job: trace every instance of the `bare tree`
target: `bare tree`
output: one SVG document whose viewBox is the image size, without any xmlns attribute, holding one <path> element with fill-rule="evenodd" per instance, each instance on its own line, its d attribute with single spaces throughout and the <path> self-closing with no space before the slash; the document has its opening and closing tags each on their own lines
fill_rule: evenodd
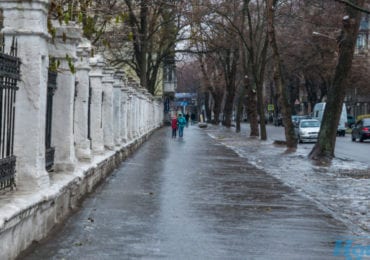
<svg viewBox="0 0 370 260">
<path fill-rule="evenodd" d="M 224 83 L 224 77 L 223 73 L 222 68 L 220 68 L 216 58 L 209 55 L 205 56 L 204 55 L 199 58 L 201 73 L 202 84 L 204 89 L 204 91 L 208 91 L 211 95 L 213 100 L 212 109 L 214 117 L 213 123 L 217 125 L 220 123 L 220 114 L 222 110 L 222 103 L 224 96 L 225 92 Z"/>
<path fill-rule="evenodd" d="M 277 45 L 276 35 L 275 31 L 274 22 L 275 12 L 277 5 L 278 0 L 267 0 L 268 20 L 268 29 L 270 46 L 272 47 L 275 67 L 274 76 L 274 80 L 278 90 L 278 94 L 280 98 L 280 103 L 282 108 L 284 127 L 285 125 L 285 133 L 287 145 L 288 149 L 295 149 L 297 146 L 297 140 L 295 136 L 293 124 L 291 120 L 291 107 L 289 102 L 289 98 L 286 91 L 285 86 L 282 69 L 282 64 L 279 49 Z"/>
<path fill-rule="evenodd" d="M 328 92 L 328 97 L 326 106 L 322 121 L 318 142 L 315 145 L 309 155 L 310 159 L 323 160 L 331 160 L 334 156 L 337 126 L 339 122 L 342 106 L 346 91 L 346 81 L 349 75 L 351 69 L 354 52 L 361 16 L 361 12 L 352 6 L 355 5 L 360 8 L 364 8 L 364 0 L 348 0 L 352 4 L 346 6 L 346 13 L 342 20 L 342 29 L 341 34 L 338 38 L 339 55 L 332 84 Z"/>
<path fill-rule="evenodd" d="M 175 60 L 175 47 L 182 24 L 181 13 L 183 1 L 153 1 L 143 0 L 139 1 L 125 0 L 121 4 L 122 8 L 121 23 L 117 23 L 111 26 L 110 31 L 105 34 L 106 40 L 109 46 L 106 51 L 110 54 L 106 57 L 115 65 L 125 65 L 132 69 L 140 79 L 140 83 L 143 87 L 147 88 L 150 93 L 155 94 L 156 86 L 158 79 L 159 72 L 165 60 Z"/>
</svg>

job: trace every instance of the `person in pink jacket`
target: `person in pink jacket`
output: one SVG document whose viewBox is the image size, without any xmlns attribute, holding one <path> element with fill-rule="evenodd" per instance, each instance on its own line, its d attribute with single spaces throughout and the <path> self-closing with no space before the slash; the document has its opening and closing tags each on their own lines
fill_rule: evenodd
<svg viewBox="0 0 370 260">
<path fill-rule="evenodd" d="M 176 138 L 177 130 L 177 119 L 176 115 L 174 115 L 171 121 L 172 133 L 172 138 Z"/>
</svg>

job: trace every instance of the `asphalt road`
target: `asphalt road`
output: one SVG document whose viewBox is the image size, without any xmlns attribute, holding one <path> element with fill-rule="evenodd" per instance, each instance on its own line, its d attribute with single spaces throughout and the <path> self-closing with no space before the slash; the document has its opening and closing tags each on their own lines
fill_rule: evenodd
<svg viewBox="0 0 370 260">
<path fill-rule="evenodd" d="M 85 200 L 79 211 L 44 241 L 37 242 L 34 247 L 19 258 L 29 260 L 52 259 L 219 259 L 345 259 L 345 244 L 337 243 L 341 237 L 352 235 L 346 226 L 321 210 L 313 203 L 265 172 L 249 164 L 231 150 L 211 139 L 202 129 L 194 126 L 185 129 L 184 139 L 171 140 L 171 128 L 160 129 L 131 157 L 127 160 L 92 194 Z"/>
<path fill-rule="evenodd" d="M 370 165 L 369 150 L 370 152 L 370 140 L 366 140 L 363 142 L 352 142 L 350 134 L 346 134 L 345 137 L 341 137 L 337 136 L 336 140 L 335 155 L 340 158 L 345 159 L 353 160 L 354 161 L 358 161 Z M 276 127 L 271 125 L 267 125 L 268 136 L 270 139 L 281 140 L 285 140 L 284 129 L 283 127 Z M 311 147 L 315 144 L 311 143 L 303 143 L 298 145 L 300 146 Z"/>
</svg>

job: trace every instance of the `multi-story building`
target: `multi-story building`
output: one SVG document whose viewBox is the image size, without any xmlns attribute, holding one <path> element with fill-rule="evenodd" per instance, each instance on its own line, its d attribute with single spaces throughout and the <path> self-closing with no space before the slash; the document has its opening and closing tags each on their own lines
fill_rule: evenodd
<svg viewBox="0 0 370 260">
<path fill-rule="evenodd" d="M 347 94 L 345 100 L 349 114 L 353 115 L 356 119 L 357 115 L 370 114 L 370 88 L 369 83 L 360 82 L 358 81 L 353 85 L 347 87 Z M 353 67 L 370 67 L 369 44 L 369 38 L 370 22 L 369 15 L 364 15 L 361 22 L 356 46 L 354 59 L 353 63 Z"/>
</svg>

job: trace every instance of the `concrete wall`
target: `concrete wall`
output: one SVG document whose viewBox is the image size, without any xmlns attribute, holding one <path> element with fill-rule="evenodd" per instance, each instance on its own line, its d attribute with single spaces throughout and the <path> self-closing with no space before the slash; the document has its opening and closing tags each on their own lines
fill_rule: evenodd
<svg viewBox="0 0 370 260">
<path fill-rule="evenodd" d="M 16 189 L 0 192 L 0 260 L 13 259 L 34 242 L 44 238 L 54 226 L 64 220 L 85 196 L 90 192 L 103 180 L 156 129 L 163 124 L 163 106 L 161 100 L 157 100 L 133 79 L 129 79 L 121 68 L 109 67 L 101 53 L 90 58 L 92 46 L 88 40 L 82 38 L 79 26 L 73 23 L 65 24 L 53 23 L 55 28 L 55 38 L 51 40 L 47 27 L 47 20 L 49 0 L 1 0 L 0 7 L 3 11 L 4 21 L 3 31 L 7 43 L 15 36 L 18 42 L 18 55 L 21 60 L 21 79 L 17 93 L 15 121 L 14 154 L 17 158 L 16 167 Z M 49 57 L 55 58 L 60 64 L 53 104 L 52 137 L 51 143 L 55 148 L 55 162 L 53 171 L 49 172 L 45 170 L 45 140 L 47 81 Z M 71 71 L 71 61 L 75 66 L 75 71 Z M 91 121 L 88 120 L 89 110 Z M 90 138 L 87 137 L 90 128 Z"/>
<path fill-rule="evenodd" d="M 73 173 L 60 173 L 52 177 L 50 188 L 41 191 L 29 192 L 22 192 L 18 191 L 10 194 L 2 194 L 0 205 L 0 247 L 2 260 L 13 259 L 21 252 L 29 247 L 35 241 L 41 240 L 51 231 L 53 227 L 64 220 L 78 205 L 88 193 L 92 192 L 96 186 L 100 183 L 149 137 L 153 130 L 152 131 L 114 151 L 110 151 L 96 158 L 93 163 L 78 163 Z"/>
</svg>

